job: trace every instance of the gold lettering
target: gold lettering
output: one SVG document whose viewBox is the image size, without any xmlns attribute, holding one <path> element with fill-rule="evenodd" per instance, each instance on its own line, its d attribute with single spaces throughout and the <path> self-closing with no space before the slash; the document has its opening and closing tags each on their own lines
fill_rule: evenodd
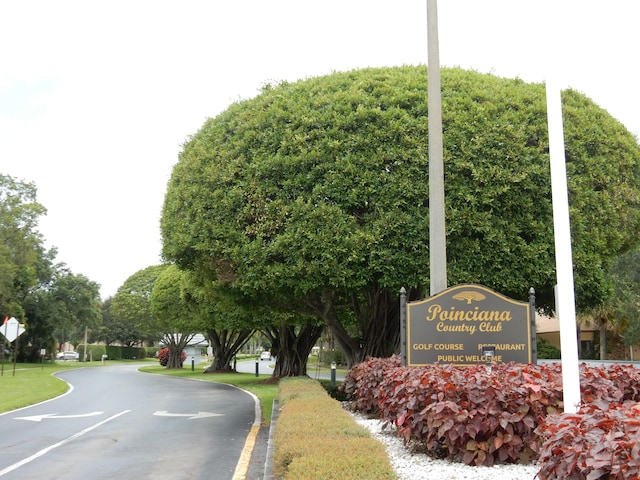
<svg viewBox="0 0 640 480">
<path fill-rule="evenodd" d="M 503 362 L 501 355 L 489 357 L 491 356 L 471 355 L 466 355 L 465 358 L 466 362 L 473 363 L 488 363 L 492 362 L 494 363 L 499 362 Z"/>
<path fill-rule="evenodd" d="M 463 358 L 465 358 L 461 355 L 438 355 L 437 358 L 437 362 L 447 362 L 451 363 L 458 362 L 463 362 Z"/>
<path fill-rule="evenodd" d="M 469 333 L 469 335 L 473 335 L 476 331 L 476 325 L 463 324 L 455 325 L 450 325 L 441 322 L 437 324 L 436 329 L 439 332 L 456 332 Z"/>
<path fill-rule="evenodd" d="M 484 322 L 479 324 L 479 331 L 484 332 L 489 332 L 493 333 L 502 331 L 502 323 L 499 323 L 493 324 L 489 322 Z"/>
<path fill-rule="evenodd" d="M 464 350 L 464 344 L 436 344 L 432 347 L 436 350 Z"/>
<path fill-rule="evenodd" d="M 512 320 L 511 311 L 507 310 L 480 310 L 477 306 L 470 310 L 457 310 L 455 306 L 451 306 L 448 310 L 443 309 L 441 305 L 437 304 L 433 304 L 428 307 L 425 320 L 430 322 L 436 320 L 442 321 L 459 322 L 508 322 Z"/>
<path fill-rule="evenodd" d="M 494 344 L 496 351 L 524 351 L 526 348 L 526 344 Z M 478 344 L 478 350 L 482 350 L 482 348 L 487 344 Z"/>
<path fill-rule="evenodd" d="M 432 321 L 436 319 L 436 318 L 439 314 L 442 308 L 438 305 L 436 304 L 432 304 L 434 305 L 429 306 L 428 311 L 429 315 L 427 315 L 426 320 L 428 321 Z"/>
</svg>

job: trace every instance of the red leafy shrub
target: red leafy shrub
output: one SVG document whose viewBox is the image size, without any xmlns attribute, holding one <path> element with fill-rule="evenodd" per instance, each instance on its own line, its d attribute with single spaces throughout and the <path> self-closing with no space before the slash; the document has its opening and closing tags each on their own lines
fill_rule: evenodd
<svg viewBox="0 0 640 480">
<path fill-rule="evenodd" d="M 475 465 L 492 465 L 496 463 L 527 462 L 541 450 L 541 438 L 537 429 L 547 418 L 563 410 L 561 365 L 557 363 L 534 365 L 512 364 L 495 364 L 489 372 L 484 365 L 461 367 L 439 364 L 422 367 L 401 367 L 399 357 L 388 359 L 369 359 L 348 372 L 343 389 L 353 408 L 365 413 L 378 415 L 385 423 L 394 425 L 406 441 L 415 440 L 422 442 L 429 451 L 446 452 L 446 456 L 453 460 Z M 581 367 L 582 403 L 600 402 L 613 403 L 639 399 L 640 372 L 632 366 L 616 365 L 592 368 L 584 363 Z"/>
<path fill-rule="evenodd" d="M 394 424 L 406 441 L 413 439 L 425 443 L 428 451 L 445 447 L 449 458 L 469 464 L 482 465 L 492 465 L 496 462 L 504 463 L 528 461 L 534 454 L 531 446 L 537 441 L 534 432 L 539 420 L 561 407 L 561 392 L 557 387 L 558 372 L 554 366 L 537 367 L 532 365 L 508 364 L 496 365 L 489 374 L 484 365 L 464 367 L 436 364 L 420 368 L 399 368 L 389 372 L 389 376 L 380 383 L 380 416 L 383 421 Z"/>
<path fill-rule="evenodd" d="M 576 414 L 564 413 L 547 417 L 536 431 L 544 440 L 540 452 L 539 464 L 541 469 L 537 476 L 541 480 L 571 479 L 582 480 L 607 480 L 640 479 L 640 405 L 634 402 L 622 404 L 599 400 L 582 406 Z"/>
<path fill-rule="evenodd" d="M 631 365 L 613 364 L 602 366 L 590 366 L 586 364 L 580 365 L 581 373 L 581 396 L 583 403 L 590 403 L 596 400 L 603 400 L 615 403 L 623 403 L 626 401 L 640 402 L 640 370 Z"/>
<path fill-rule="evenodd" d="M 357 411 L 367 414 L 373 414 L 378 412 L 379 396 L 379 391 L 378 386 L 385 377 L 389 371 L 401 366 L 401 361 L 398 355 L 387 358 L 369 358 L 363 362 L 357 364 L 348 371 L 342 384 L 340 390 L 351 400 L 352 408 Z"/>
<path fill-rule="evenodd" d="M 167 366 L 168 362 L 169 362 L 170 350 L 169 348 L 162 348 L 158 353 L 157 357 L 161 366 Z M 185 361 L 187 356 L 185 350 L 181 351 L 181 361 L 183 362 Z"/>
</svg>

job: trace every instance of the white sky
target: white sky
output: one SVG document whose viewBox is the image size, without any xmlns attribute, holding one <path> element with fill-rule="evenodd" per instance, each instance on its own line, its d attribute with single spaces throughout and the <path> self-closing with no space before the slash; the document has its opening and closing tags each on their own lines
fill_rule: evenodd
<svg viewBox="0 0 640 480">
<path fill-rule="evenodd" d="M 235 100 L 253 97 L 265 82 L 298 79 L 361 67 L 427 63 L 426 0 L 289 0 L 124 1 L 8 0 L 0 3 L 0 173 L 36 183 L 39 200 L 49 211 L 39 224 L 48 246 L 58 247 L 58 260 L 102 285 L 102 298 L 112 295 L 132 273 L 160 261 L 159 219 L 167 182 L 184 140 L 199 129 L 207 117 L 214 117 Z M 438 1 L 440 64 L 540 82 L 552 74 L 559 83 L 585 93 L 637 135 L 640 131 L 638 63 L 640 1 L 631 0 L 442 0 Z"/>
</svg>

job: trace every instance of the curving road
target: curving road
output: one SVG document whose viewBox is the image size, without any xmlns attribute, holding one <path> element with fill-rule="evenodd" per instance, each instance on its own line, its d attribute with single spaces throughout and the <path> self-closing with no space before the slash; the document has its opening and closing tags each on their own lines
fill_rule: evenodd
<svg viewBox="0 0 640 480">
<path fill-rule="evenodd" d="M 123 478 L 164 480 L 169 479 L 235 479 L 244 477 L 236 472 L 247 438 L 256 422 L 256 402 L 253 396 L 229 385 L 140 373 L 135 366 L 105 366 L 60 372 L 57 376 L 73 386 L 68 393 L 51 401 L 0 415 L 0 479 L 95 480 Z"/>
</svg>

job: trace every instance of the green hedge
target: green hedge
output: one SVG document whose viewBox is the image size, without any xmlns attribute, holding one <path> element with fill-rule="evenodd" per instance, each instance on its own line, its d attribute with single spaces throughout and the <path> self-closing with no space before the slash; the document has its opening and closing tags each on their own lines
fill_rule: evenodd
<svg viewBox="0 0 640 480">
<path fill-rule="evenodd" d="M 157 353 L 161 349 L 158 347 L 145 347 L 145 353 L 147 358 L 155 358 Z"/>
<path fill-rule="evenodd" d="M 102 359 L 102 355 L 107 355 L 108 360 L 114 360 L 133 359 L 135 360 L 147 358 L 147 349 L 140 347 L 110 346 L 90 344 L 86 346 L 87 350 L 87 359 L 90 360 L 97 361 Z M 83 360 L 84 350 L 84 343 L 78 346 L 76 351 L 80 354 L 80 359 Z"/>
<path fill-rule="evenodd" d="M 114 346 L 107 346 L 106 351 L 108 358 L 112 360 L 133 359 L 146 359 L 146 352 L 144 348 L 138 347 Z"/>
<path fill-rule="evenodd" d="M 308 378 L 296 377 L 281 380 L 279 386 L 279 397 L 281 409 L 275 434 L 274 473 L 281 479 L 302 480 L 337 479 L 346 480 L 390 480 L 396 478 L 383 445 L 371 437 L 369 431 L 359 425 L 355 421 L 342 407 L 339 402 L 329 397 L 319 383 Z"/>
<path fill-rule="evenodd" d="M 87 344 L 86 347 L 87 361 L 97 361 L 102 359 L 102 355 L 106 354 L 106 347 L 103 345 Z M 84 360 L 84 352 L 85 344 L 79 344 L 76 350 L 80 355 L 80 361 Z"/>
</svg>

